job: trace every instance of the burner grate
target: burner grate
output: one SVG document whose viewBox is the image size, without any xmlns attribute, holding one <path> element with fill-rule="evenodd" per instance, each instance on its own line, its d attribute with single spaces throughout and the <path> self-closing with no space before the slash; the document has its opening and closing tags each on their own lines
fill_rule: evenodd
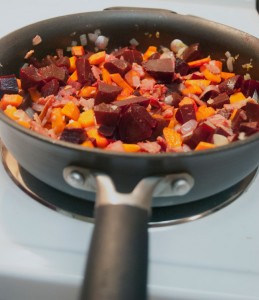
<svg viewBox="0 0 259 300">
<path fill-rule="evenodd" d="M 58 212 L 74 218 L 94 223 L 94 202 L 75 197 L 62 192 L 44 183 L 33 176 L 24 169 L 18 163 L 2 144 L 2 161 L 5 169 L 16 185 L 24 192 L 28 194 L 31 198 L 48 207 Z M 187 203 L 163 207 L 153 207 L 149 225 L 151 227 L 168 226 L 193 221 L 209 215 L 227 206 L 239 197 L 249 186 L 256 174 L 257 170 L 255 170 L 241 181 L 233 186 L 217 194 L 200 200 Z"/>
</svg>

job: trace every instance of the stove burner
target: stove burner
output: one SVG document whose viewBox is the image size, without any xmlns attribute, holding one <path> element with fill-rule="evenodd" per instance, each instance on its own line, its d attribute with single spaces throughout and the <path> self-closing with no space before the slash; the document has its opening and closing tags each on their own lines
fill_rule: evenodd
<svg viewBox="0 0 259 300">
<path fill-rule="evenodd" d="M 39 180 L 23 169 L 3 145 L 2 146 L 2 162 L 8 174 L 18 187 L 32 198 L 44 205 L 56 211 L 64 214 L 68 216 L 89 222 L 94 222 L 94 202 L 74 197 L 53 188 Z M 241 181 L 233 186 L 217 194 L 200 200 L 188 203 L 163 207 L 156 207 L 152 208 L 152 216 L 149 223 L 149 227 L 155 227 L 173 225 L 191 221 L 207 216 L 227 206 L 240 196 L 248 187 L 256 174 L 257 170 L 255 170 Z"/>
</svg>

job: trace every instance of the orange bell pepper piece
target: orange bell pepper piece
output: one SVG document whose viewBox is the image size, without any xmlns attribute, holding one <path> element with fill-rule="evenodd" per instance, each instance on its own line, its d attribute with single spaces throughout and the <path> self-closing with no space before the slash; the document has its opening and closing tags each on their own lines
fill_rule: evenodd
<svg viewBox="0 0 259 300">
<path fill-rule="evenodd" d="M 214 115 L 216 110 L 211 107 L 207 107 L 206 105 L 201 105 L 203 106 L 200 106 L 196 112 L 196 120 L 199 121 L 200 121 L 209 117 L 210 116 Z"/>
<path fill-rule="evenodd" d="M 69 73 L 73 73 L 76 69 L 76 61 L 77 57 L 75 55 L 70 57 L 69 58 L 70 64 L 69 69 Z"/>
<path fill-rule="evenodd" d="M 90 148 L 94 148 L 94 147 L 93 143 L 89 140 L 84 141 L 81 145 L 81 146 Z"/>
<path fill-rule="evenodd" d="M 0 108 L 3 110 L 5 110 L 8 105 L 11 105 L 15 107 L 19 107 L 22 103 L 23 99 L 23 97 L 18 94 L 4 94 L 1 100 L 0 101 Z"/>
<path fill-rule="evenodd" d="M 140 150 L 140 146 L 136 144 L 129 144 L 123 143 L 122 145 L 123 149 L 127 152 L 133 152 L 133 153 L 141 151 Z"/>
<path fill-rule="evenodd" d="M 53 129 L 56 134 L 60 134 L 64 129 L 66 125 L 66 123 L 64 117 L 62 113 L 61 108 L 53 108 L 51 114 L 51 125 Z"/>
<path fill-rule="evenodd" d="M 214 144 L 201 141 L 200 143 L 199 141 L 199 143 L 194 150 L 203 150 L 215 148 L 215 145 Z"/>
<path fill-rule="evenodd" d="M 220 75 L 223 80 L 225 80 L 234 76 L 235 76 L 235 73 L 229 72 L 221 72 Z"/>
<path fill-rule="evenodd" d="M 237 92 L 233 94 L 230 96 L 230 102 L 231 104 L 242 101 L 242 100 L 246 99 L 246 98 L 242 92 Z"/>
<path fill-rule="evenodd" d="M 28 89 L 28 91 L 30 95 L 31 99 L 33 102 L 37 102 L 38 99 L 42 96 L 40 92 L 38 91 L 36 87 L 32 87 Z"/>
<path fill-rule="evenodd" d="M 106 138 L 100 134 L 99 133 L 97 129 L 98 128 L 91 128 L 87 130 L 87 134 L 90 139 L 94 139 L 97 146 L 97 147 L 101 148 L 105 148 L 109 143 L 107 139 L 108 138 Z"/>
<path fill-rule="evenodd" d="M 132 94 L 134 90 L 122 77 L 119 73 L 113 73 L 115 74 L 110 74 L 112 81 L 114 82 L 123 89 L 121 93 L 121 95 L 125 97 L 130 95 Z"/>
<path fill-rule="evenodd" d="M 210 82 L 219 83 L 221 82 L 221 76 L 219 72 L 219 74 L 215 74 L 210 71 L 209 70 L 205 68 L 202 72 L 204 76 L 206 79 L 212 81 Z"/>
<path fill-rule="evenodd" d="M 167 144 L 169 147 L 170 148 L 180 147 L 182 144 L 182 138 L 180 134 L 176 131 L 168 127 L 165 127 L 163 130 L 163 134 Z"/>
<path fill-rule="evenodd" d="M 82 97 L 86 98 L 90 98 L 95 96 L 97 91 L 97 88 L 92 86 L 85 86 L 82 88 L 81 89 L 79 93 L 79 96 Z"/>
</svg>

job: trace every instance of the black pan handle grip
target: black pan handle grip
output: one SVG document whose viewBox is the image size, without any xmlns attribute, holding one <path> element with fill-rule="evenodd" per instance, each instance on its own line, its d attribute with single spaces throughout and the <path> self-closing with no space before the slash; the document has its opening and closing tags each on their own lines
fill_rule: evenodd
<svg viewBox="0 0 259 300">
<path fill-rule="evenodd" d="M 96 221 L 89 253 L 87 267 L 82 292 L 81 299 L 88 300 L 147 300 L 147 294 L 146 285 L 147 279 L 148 251 L 147 249 L 148 237 L 147 231 L 148 213 L 146 210 L 137 207 L 125 205 L 104 205 L 96 208 Z"/>
<path fill-rule="evenodd" d="M 108 175 L 99 175 L 96 177 L 97 187 L 95 217 L 95 224 L 88 256 L 88 260 L 80 300 L 147 300 L 147 294 L 148 251 L 148 220 L 151 207 L 151 202 L 153 190 L 161 178 L 155 177 L 146 178 L 140 181 L 131 193 L 125 194 L 117 192 L 112 181 Z"/>
</svg>

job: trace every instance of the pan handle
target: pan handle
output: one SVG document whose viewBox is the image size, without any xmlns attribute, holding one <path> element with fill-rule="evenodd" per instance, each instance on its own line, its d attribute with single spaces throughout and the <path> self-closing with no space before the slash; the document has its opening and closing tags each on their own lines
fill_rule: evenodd
<svg viewBox="0 0 259 300">
<path fill-rule="evenodd" d="M 143 300 L 147 299 L 148 242 L 148 222 L 151 205 L 152 194 L 155 187 L 160 179 L 157 177 L 146 178 L 140 181 L 131 194 L 122 194 L 117 192 L 112 181 L 108 175 L 97 175 L 96 179 L 97 185 L 97 189 L 95 213 L 95 224 L 88 256 L 88 260 L 80 298 L 82 300 Z"/>
</svg>

